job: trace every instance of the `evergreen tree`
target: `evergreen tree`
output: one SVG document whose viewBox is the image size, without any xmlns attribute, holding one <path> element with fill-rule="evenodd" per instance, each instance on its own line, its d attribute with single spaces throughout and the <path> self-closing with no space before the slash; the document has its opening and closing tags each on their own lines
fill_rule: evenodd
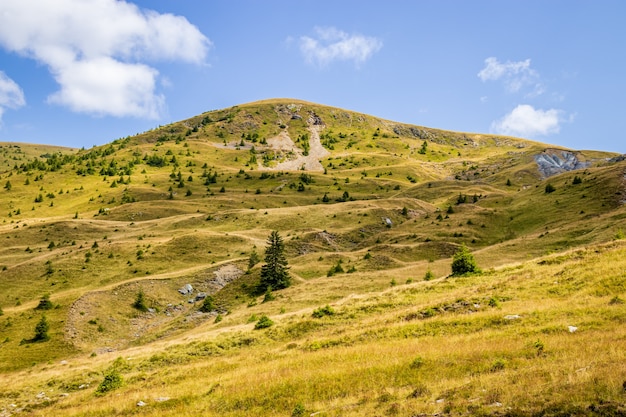
<svg viewBox="0 0 626 417">
<path fill-rule="evenodd" d="M 479 268 L 477 267 L 476 262 L 473 256 L 469 251 L 467 247 L 463 244 L 457 251 L 453 256 L 452 267 L 452 276 L 457 276 L 472 273 L 480 272 Z"/>
<path fill-rule="evenodd" d="M 146 304 L 145 296 L 144 291 L 140 289 L 137 294 L 134 302 L 132 305 L 134 308 L 142 312 L 147 312 L 148 308 Z"/>
<path fill-rule="evenodd" d="M 260 260 L 255 248 L 254 247 L 249 257 L 248 264 L 248 268 L 249 270 L 253 268 L 256 264 L 258 264 Z"/>
<path fill-rule="evenodd" d="M 260 290 L 264 291 L 271 287 L 274 291 L 291 286 L 291 278 L 288 272 L 288 264 L 284 254 L 284 244 L 282 239 L 277 231 L 273 231 L 268 238 L 265 256 L 265 263 L 261 268 L 261 273 Z"/>
<path fill-rule="evenodd" d="M 45 316 L 46 315 L 42 315 L 41 319 L 38 323 L 35 328 L 35 335 L 32 341 L 36 342 L 41 341 L 45 341 L 49 340 L 48 329 L 49 331 L 49 325 Z"/>
</svg>

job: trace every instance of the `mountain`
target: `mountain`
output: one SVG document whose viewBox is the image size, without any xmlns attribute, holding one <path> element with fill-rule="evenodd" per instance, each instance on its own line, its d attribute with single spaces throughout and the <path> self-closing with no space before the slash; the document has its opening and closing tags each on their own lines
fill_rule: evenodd
<svg viewBox="0 0 626 417">
<path fill-rule="evenodd" d="M 623 156 L 606 152 L 573 150 L 511 137 L 447 131 L 399 123 L 341 109 L 290 99 L 273 99 L 213 111 L 101 146 L 81 150 L 25 144 L 1 144 L 0 174 L 0 288 L 0 378 L 11 382 L 0 386 L 0 414 L 114 415 L 121 414 L 172 415 L 402 415 L 447 414 L 520 415 L 555 412 L 584 415 L 619 415 L 624 412 L 625 353 L 617 347 L 625 340 L 624 286 L 626 209 L 626 163 Z M 265 293 L 258 289 L 267 237 L 275 230 L 283 237 L 292 286 Z M 465 245 L 483 272 L 463 277 L 451 277 L 451 257 Z M 264 330 L 254 327 L 264 315 L 275 323 Z M 36 338 L 44 320 L 47 338 Z"/>
</svg>

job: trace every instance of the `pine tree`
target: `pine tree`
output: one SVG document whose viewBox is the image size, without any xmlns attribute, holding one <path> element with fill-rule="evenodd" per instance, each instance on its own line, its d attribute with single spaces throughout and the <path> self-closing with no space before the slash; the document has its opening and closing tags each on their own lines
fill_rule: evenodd
<svg viewBox="0 0 626 417">
<path fill-rule="evenodd" d="M 37 324 L 35 328 L 35 335 L 32 341 L 36 342 L 41 341 L 45 341 L 49 340 L 48 329 L 49 331 L 49 325 L 45 316 L 46 315 L 42 315 L 41 319 Z"/>
<path fill-rule="evenodd" d="M 265 256 L 265 263 L 261 268 L 261 273 L 260 290 L 265 291 L 270 287 L 274 290 L 279 290 L 291 286 L 291 278 L 288 272 L 288 264 L 284 254 L 284 244 L 282 239 L 277 231 L 273 231 L 268 238 Z"/>
<path fill-rule="evenodd" d="M 465 245 L 464 243 L 457 251 L 453 256 L 452 267 L 452 275 L 457 276 L 472 273 L 476 273 L 480 271 L 473 256 Z"/>
</svg>

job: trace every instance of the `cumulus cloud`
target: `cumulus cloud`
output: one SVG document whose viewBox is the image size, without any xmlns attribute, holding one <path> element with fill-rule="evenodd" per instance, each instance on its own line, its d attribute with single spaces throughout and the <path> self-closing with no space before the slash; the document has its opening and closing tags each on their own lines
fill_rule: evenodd
<svg viewBox="0 0 626 417">
<path fill-rule="evenodd" d="M 490 81 L 496 81 L 500 80 L 504 82 L 506 89 L 511 92 L 517 92 L 526 87 L 532 87 L 532 91 L 529 94 L 534 96 L 542 94 L 544 89 L 539 81 L 539 76 L 538 72 L 531 68 L 531 60 L 527 59 L 523 61 L 512 62 L 508 61 L 504 63 L 500 62 L 494 57 L 485 58 L 485 66 L 477 75 L 483 82 Z"/>
<path fill-rule="evenodd" d="M 183 17 L 142 10 L 136 6 L 121 0 L 58 0 L 52 1 L 29 0 L 3 0 L 0 4 L 0 44 L 6 49 L 36 60 L 46 65 L 61 88 L 48 98 L 49 102 L 64 105 L 75 111 L 101 115 L 146 117 L 157 118 L 164 104 L 164 97 L 156 92 L 159 71 L 145 63 L 162 60 L 177 60 L 199 64 L 204 61 L 212 42 Z"/>
<path fill-rule="evenodd" d="M 495 133 L 512 136 L 519 136 L 529 138 L 559 133 L 561 125 L 565 120 L 563 111 L 558 109 L 552 109 L 546 110 L 536 109 L 532 106 L 527 104 L 519 105 L 503 118 L 492 123 L 491 130 Z"/>
<path fill-rule="evenodd" d="M 15 109 L 24 106 L 26 102 L 24 97 L 24 93 L 17 83 L 16 83 L 2 71 L 0 71 L 0 125 L 2 120 L 2 116 L 6 108 Z"/>
<path fill-rule="evenodd" d="M 307 63 L 316 64 L 320 66 L 325 66 L 334 61 L 353 61 L 357 66 L 366 61 L 375 53 L 381 49 L 383 45 L 382 41 L 374 37 L 369 37 L 357 34 L 349 34 L 332 27 L 323 28 L 317 27 L 314 29 L 316 37 L 301 36 L 299 40 L 300 49 L 305 58 Z"/>
</svg>

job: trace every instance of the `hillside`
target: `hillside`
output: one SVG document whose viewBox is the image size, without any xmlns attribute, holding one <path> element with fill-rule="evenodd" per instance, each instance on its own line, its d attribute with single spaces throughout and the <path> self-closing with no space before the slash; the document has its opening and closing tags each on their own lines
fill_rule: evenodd
<svg viewBox="0 0 626 417">
<path fill-rule="evenodd" d="M 530 415 L 551 410 L 588 415 L 624 414 L 626 374 L 624 351 L 625 294 L 626 160 L 607 152 L 570 150 L 516 138 L 446 131 L 403 124 L 341 109 L 290 99 L 275 99 L 218 110 L 94 148 L 81 150 L 3 143 L 4 164 L 0 167 L 0 288 L 0 380 L 0 415 L 311 415 L 420 415 L 424 413 Z M 282 235 L 294 285 L 269 296 L 256 292 L 267 236 L 275 229 Z M 470 248 L 483 272 L 469 277 L 449 278 L 451 257 L 463 244 Z M 120 389 L 96 396 L 96 386 L 113 370 L 126 381 Z M 44 314 L 49 324 L 49 341 L 33 341 L 34 330 Z M 252 329 L 263 314 L 276 323 L 264 331 Z M 211 295 L 215 304 L 209 313 L 200 311 L 203 294 Z M 142 312 L 132 306 L 141 292 L 149 310 Z M 253 253 L 262 261 L 249 267 Z M 181 294 L 188 283 L 195 291 Z"/>
</svg>

